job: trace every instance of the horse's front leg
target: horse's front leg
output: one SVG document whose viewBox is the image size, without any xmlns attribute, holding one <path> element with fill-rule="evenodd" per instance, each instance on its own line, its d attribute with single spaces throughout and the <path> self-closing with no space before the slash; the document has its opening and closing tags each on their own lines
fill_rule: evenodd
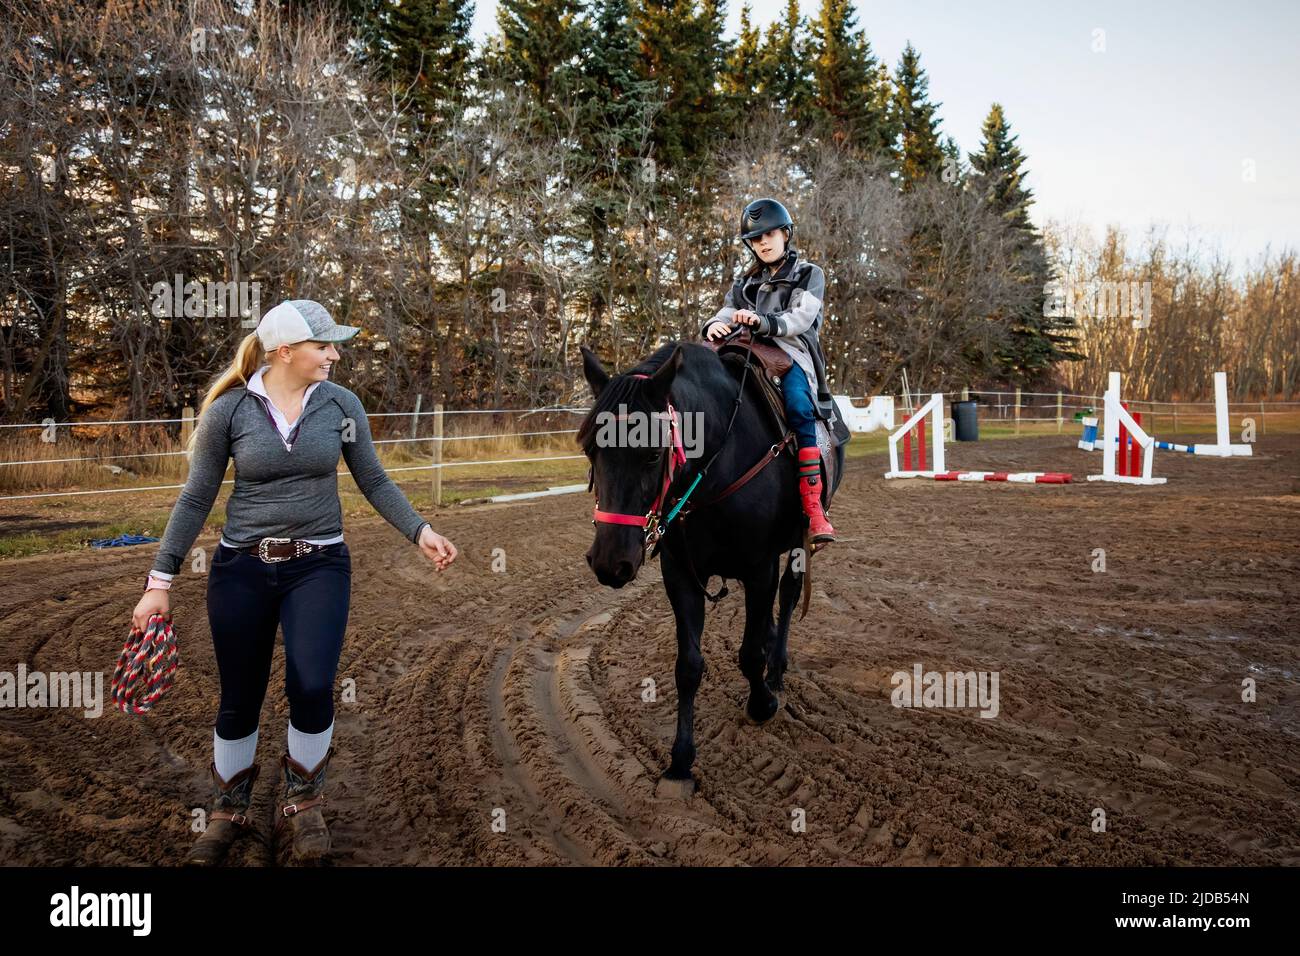
<svg viewBox="0 0 1300 956">
<path fill-rule="evenodd" d="M 676 617 L 677 651 L 675 679 L 678 698 L 676 732 L 671 752 L 671 762 L 658 789 L 661 795 L 684 796 L 693 792 L 694 786 L 691 770 L 696 756 L 694 737 L 695 698 L 704 673 L 704 661 L 701 650 L 701 639 L 704 622 L 704 595 L 682 564 L 674 558 L 668 549 L 661 551 L 661 567 L 664 585 Z"/>
<path fill-rule="evenodd" d="M 744 635 L 738 657 L 740 669 L 750 684 L 750 692 L 746 707 L 746 716 L 755 723 L 761 724 L 771 719 L 777 711 L 781 703 L 763 679 L 770 649 L 776 640 L 772 617 L 772 608 L 777 586 L 780 564 L 779 555 L 775 555 L 745 581 L 746 619 Z"/>
<path fill-rule="evenodd" d="M 778 614 L 775 638 L 768 652 L 766 683 L 775 694 L 784 691 L 784 677 L 788 662 L 788 637 L 794 609 L 797 605 L 802 588 L 804 570 L 795 570 L 796 566 L 803 569 L 806 557 L 800 548 L 790 553 L 785 570 L 780 579 L 778 602 Z"/>
</svg>

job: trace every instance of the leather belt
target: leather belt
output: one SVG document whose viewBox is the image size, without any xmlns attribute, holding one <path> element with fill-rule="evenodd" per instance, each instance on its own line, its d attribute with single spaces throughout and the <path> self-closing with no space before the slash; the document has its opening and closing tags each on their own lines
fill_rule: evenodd
<svg viewBox="0 0 1300 956">
<path fill-rule="evenodd" d="M 260 540 L 256 545 L 235 549 L 255 556 L 267 563 L 274 563 L 293 559 L 325 548 L 329 545 L 318 545 L 300 539 L 278 538 L 267 537 Z"/>
</svg>

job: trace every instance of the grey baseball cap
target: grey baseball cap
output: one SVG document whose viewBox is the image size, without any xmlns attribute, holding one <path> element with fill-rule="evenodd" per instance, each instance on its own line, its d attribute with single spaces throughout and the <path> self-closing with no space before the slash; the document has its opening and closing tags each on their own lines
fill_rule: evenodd
<svg viewBox="0 0 1300 956">
<path fill-rule="evenodd" d="M 317 302 L 310 300 L 288 300 L 277 305 L 264 314 L 255 330 L 263 347 L 269 352 L 283 345 L 290 345 L 305 341 L 341 342 L 350 339 L 361 330 L 357 327 L 340 325 L 335 323 L 327 310 Z"/>
</svg>

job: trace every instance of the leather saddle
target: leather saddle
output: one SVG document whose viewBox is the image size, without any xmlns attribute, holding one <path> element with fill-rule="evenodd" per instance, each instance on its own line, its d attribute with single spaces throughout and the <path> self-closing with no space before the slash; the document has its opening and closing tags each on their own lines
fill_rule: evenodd
<svg viewBox="0 0 1300 956">
<path fill-rule="evenodd" d="M 789 430 L 780 384 L 788 374 L 805 374 L 795 364 L 792 357 L 767 337 L 753 335 L 749 328 L 744 326 L 717 340 L 705 340 L 704 344 L 715 350 L 724 364 L 739 382 L 748 356 L 751 360 L 751 378 L 763 398 L 763 403 L 779 433 L 783 435 Z M 840 444 L 836 430 L 819 420 L 817 424 L 823 480 L 822 495 L 823 508 L 828 508 L 838 480 L 837 469 L 844 453 L 837 451 Z M 790 455 L 795 456 L 793 443 L 785 449 Z"/>
</svg>

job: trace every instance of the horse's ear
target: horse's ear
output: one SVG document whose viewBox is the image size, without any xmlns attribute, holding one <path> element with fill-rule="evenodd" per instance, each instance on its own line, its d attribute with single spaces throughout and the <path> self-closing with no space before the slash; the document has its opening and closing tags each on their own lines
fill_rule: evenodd
<svg viewBox="0 0 1300 956">
<path fill-rule="evenodd" d="M 679 344 L 660 367 L 651 376 L 648 385 L 648 395 L 653 403 L 658 404 L 667 400 L 675 377 L 683 362 L 683 353 Z"/>
<path fill-rule="evenodd" d="M 584 375 L 592 390 L 595 397 L 599 397 L 600 393 L 608 383 L 610 376 L 605 370 L 597 357 L 586 345 L 582 345 L 580 349 L 583 357 L 583 367 Z"/>
</svg>

